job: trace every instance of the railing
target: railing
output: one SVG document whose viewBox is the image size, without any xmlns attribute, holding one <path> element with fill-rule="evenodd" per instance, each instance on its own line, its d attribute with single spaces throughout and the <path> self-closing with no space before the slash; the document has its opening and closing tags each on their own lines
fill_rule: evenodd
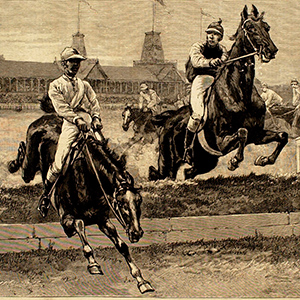
<svg viewBox="0 0 300 300">
<path fill-rule="evenodd" d="M 48 89 L 50 82 L 54 79 L 36 78 L 12 78 L 2 77 L 0 80 L 0 93 L 30 93 L 45 94 Z M 88 80 L 94 89 L 96 93 L 112 95 L 116 94 L 133 95 L 139 93 L 139 87 L 142 81 L 133 81 L 111 80 L 97 80 L 92 79 Z M 160 97 L 172 98 L 176 99 L 176 95 L 184 93 L 184 89 L 185 83 L 180 81 L 166 82 L 155 82 L 147 81 L 147 84 L 157 92 Z"/>
</svg>

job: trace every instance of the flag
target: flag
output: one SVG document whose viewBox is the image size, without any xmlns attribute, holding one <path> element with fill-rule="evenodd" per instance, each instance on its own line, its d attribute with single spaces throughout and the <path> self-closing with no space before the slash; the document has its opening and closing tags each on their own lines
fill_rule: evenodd
<svg viewBox="0 0 300 300">
<path fill-rule="evenodd" d="M 162 5 L 167 13 L 170 14 L 171 14 L 169 10 L 168 10 L 164 1 L 165 0 L 153 0 L 155 1 Z"/>
<path fill-rule="evenodd" d="M 166 6 L 164 2 L 164 0 L 154 0 L 156 1 L 162 5 L 162 6 Z"/>
<path fill-rule="evenodd" d="M 88 5 L 90 9 L 98 13 L 98 11 L 92 7 L 90 3 L 88 1 L 84 0 L 79 0 L 79 2 L 82 2 Z"/>
<path fill-rule="evenodd" d="M 208 13 L 204 12 L 202 8 L 201 10 L 201 14 L 208 17 L 215 18 L 213 16 Z"/>
</svg>

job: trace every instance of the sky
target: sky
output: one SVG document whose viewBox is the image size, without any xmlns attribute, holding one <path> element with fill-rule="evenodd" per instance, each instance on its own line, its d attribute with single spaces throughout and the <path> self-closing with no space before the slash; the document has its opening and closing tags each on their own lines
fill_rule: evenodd
<svg viewBox="0 0 300 300">
<path fill-rule="evenodd" d="M 300 0 L 255 0 L 251 2 L 238 0 L 164 0 L 166 7 L 156 4 L 155 31 L 161 32 L 161 38 L 166 60 L 177 61 L 178 68 L 182 70 L 187 59 L 190 46 L 195 42 L 206 37 L 204 31 L 211 22 L 222 18 L 225 34 L 222 43 L 230 50 L 232 43 L 229 38 L 237 29 L 240 19 L 240 14 L 246 4 L 250 12 L 252 3 L 256 6 L 260 12 L 265 11 L 265 19 L 271 27 L 270 35 L 279 50 L 276 59 L 267 64 L 257 62 L 256 69 L 256 77 L 261 80 L 270 84 L 288 84 L 292 78 L 300 78 Z M 63 48 L 72 44 L 72 35 L 78 31 L 78 0 L 0 0 L 0 53 L 8 60 L 51 62 L 58 58 Z M 98 58 L 101 65 L 128 66 L 133 66 L 133 60 L 140 60 L 145 33 L 152 30 L 153 20 L 152 0 L 80 0 L 80 32 L 84 34 L 88 58 Z M 207 15 L 201 18 L 201 8 Z"/>
</svg>

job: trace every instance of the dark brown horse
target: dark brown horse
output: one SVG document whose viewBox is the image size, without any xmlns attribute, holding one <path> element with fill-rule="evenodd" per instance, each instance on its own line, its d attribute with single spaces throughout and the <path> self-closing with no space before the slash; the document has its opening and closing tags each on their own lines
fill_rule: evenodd
<svg viewBox="0 0 300 300">
<path fill-rule="evenodd" d="M 127 104 L 122 112 L 122 127 L 124 131 L 128 131 L 129 127 L 132 125 L 133 130 L 134 134 L 129 140 L 127 144 L 129 148 L 136 143 L 141 142 L 144 144 L 152 144 L 159 136 L 162 124 L 164 123 L 166 119 L 175 114 L 176 110 L 167 110 L 160 114 L 156 115 L 152 115 L 151 111 L 142 111 L 138 108 L 133 107 Z"/>
<path fill-rule="evenodd" d="M 51 201 L 59 216 L 61 225 L 69 238 L 77 233 L 83 245 L 83 252 L 88 262 L 88 269 L 91 274 L 103 274 L 100 266 L 94 258 L 93 250 L 89 244 L 85 232 L 85 226 L 96 224 L 103 233 L 110 239 L 117 249 L 124 257 L 129 267 L 132 276 L 136 279 L 138 287 L 141 293 L 153 291 L 151 284 L 144 279 L 140 270 L 132 259 L 127 245 L 120 237 L 115 227 L 110 220 L 110 214 L 113 212 L 125 231 L 131 243 L 137 243 L 143 235 L 143 231 L 140 225 L 141 207 L 142 199 L 140 193 L 134 186 L 134 181 L 132 177 L 127 171 L 124 157 L 120 157 L 104 143 L 97 140 L 94 135 L 90 134 L 79 139 L 70 154 L 70 161 L 57 182 L 55 191 Z M 25 182 L 30 182 L 34 177 L 37 171 L 41 171 L 43 180 L 45 179 L 49 165 L 53 162 L 58 138 L 61 131 L 61 119 L 55 114 L 46 114 L 31 124 L 28 129 L 26 143 L 22 142 L 18 150 L 18 157 L 9 164 L 9 172 L 16 172 L 20 167 L 22 171 L 22 177 Z"/>
<path fill-rule="evenodd" d="M 235 170 L 244 159 L 244 151 L 245 145 L 253 143 L 257 145 L 277 142 L 276 148 L 270 156 L 259 156 L 255 161 L 255 165 L 262 166 L 269 164 L 274 164 L 279 154 L 288 141 L 288 135 L 284 132 L 275 132 L 264 130 L 264 123 L 266 108 L 254 85 L 255 67 L 255 60 L 254 55 L 258 54 L 259 58 L 266 63 L 275 58 L 278 50 L 271 39 L 269 34 L 270 26 L 263 20 L 263 14 L 260 14 L 254 5 L 250 15 L 246 5 L 241 14 L 241 21 L 233 38 L 235 40 L 229 53 L 229 61 L 219 68 L 215 81 L 205 96 L 209 98 L 205 116 L 206 122 L 204 127 L 195 140 L 193 149 L 194 153 L 194 162 L 192 167 L 185 170 L 185 178 L 193 178 L 198 174 L 202 174 L 208 172 L 217 166 L 218 158 L 236 149 L 236 153 L 228 163 L 228 170 Z M 166 121 L 159 140 L 159 147 L 158 170 L 151 166 L 149 170 L 149 180 L 163 179 L 167 177 L 176 178 L 177 172 L 182 163 L 182 159 L 184 152 L 184 139 L 185 131 L 190 112 L 189 107 L 182 107 L 177 114 Z"/>
</svg>

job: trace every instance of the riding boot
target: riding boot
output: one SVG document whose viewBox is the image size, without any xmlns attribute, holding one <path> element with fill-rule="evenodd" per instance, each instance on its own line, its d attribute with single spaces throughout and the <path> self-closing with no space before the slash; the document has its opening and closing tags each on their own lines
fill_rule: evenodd
<svg viewBox="0 0 300 300">
<path fill-rule="evenodd" d="M 50 199 L 51 195 L 50 193 L 53 186 L 54 182 L 51 182 L 46 179 L 44 186 L 44 191 L 39 201 L 38 210 L 43 218 L 44 218 L 47 216 L 49 208 L 50 208 Z"/>
<path fill-rule="evenodd" d="M 191 165 L 192 165 L 193 159 L 193 145 L 195 133 L 190 131 L 189 129 L 186 129 L 186 133 L 184 143 L 184 153 L 183 160 L 187 163 Z"/>
</svg>

